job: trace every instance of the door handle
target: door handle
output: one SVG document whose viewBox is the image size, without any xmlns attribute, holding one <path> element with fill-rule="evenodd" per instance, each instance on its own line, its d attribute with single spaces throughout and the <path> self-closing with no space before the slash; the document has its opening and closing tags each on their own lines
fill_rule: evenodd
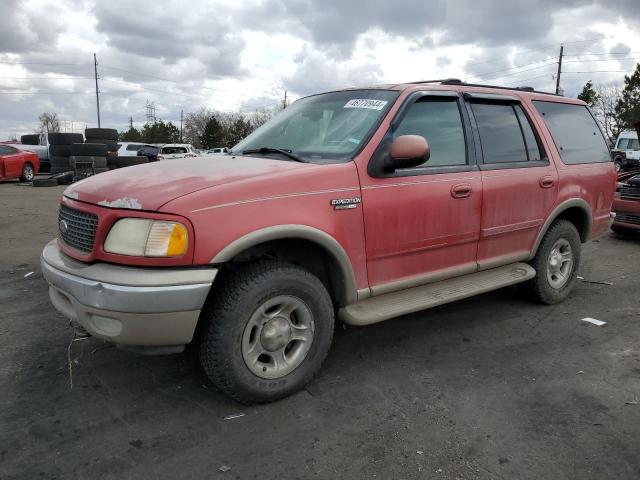
<svg viewBox="0 0 640 480">
<path fill-rule="evenodd" d="M 454 185 L 451 189 L 451 194 L 453 198 L 466 198 L 470 196 L 472 192 L 472 188 L 470 184 L 465 183 L 463 184 L 458 184 Z"/>
<path fill-rule="evenodd" d="M 544 176 L 540 177 L 539 181 L 540 187 L 545 188 L 550 188 L 554 186 L 555 181 L 553 177 L 549 175 Z"/>
</svg>

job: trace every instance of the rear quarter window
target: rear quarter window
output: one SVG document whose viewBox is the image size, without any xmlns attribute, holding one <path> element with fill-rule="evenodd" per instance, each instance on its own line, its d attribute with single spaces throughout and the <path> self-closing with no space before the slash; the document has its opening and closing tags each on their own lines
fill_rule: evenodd
<svg viewBox="0 0 640 480">
<path fill-rule="evenodd" d="M 542 117 L 553 138 L 563 163 L 572 164 L 598 163 L 611 161 L 611 156 L 605 140 L 594 118 L 589 111 L 586 106 L 542 101 L 532 101 L 535 107 Z"/>
</svg>

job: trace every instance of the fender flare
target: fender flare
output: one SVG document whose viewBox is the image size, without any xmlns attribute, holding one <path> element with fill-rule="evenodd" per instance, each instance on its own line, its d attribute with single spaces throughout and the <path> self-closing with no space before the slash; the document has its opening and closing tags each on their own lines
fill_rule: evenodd
<svg viewBox="0 0 640 480">
<path fill-rule="evenodd" d="M 212 258 L 211 263 L 226 263 L 242 252 L 254 246 L 270 241 L 282 239 L 300 239 L 310 241 L 324 248 L 337 262 L 344 280 L 345 296 L 348 304 L 355 303 L 357 299 L 357 291 L 355 277 L 349 257 L 344 249 L 336 239 L 324 231 L 310 226 L 294 224 L 287 224 L 268 227 L 251 232 L 231 242 Z"/>
<path fill-rule="evenodd" d="M 540 230 L 537 237 L 528 260 L 533 259 L 536 254 L 542 239 L 551 225 L 562 213 L 570 208 L 578 207 L 580 209 L 584 212 L 586 221 L 585 228 L 587 233 L 585 238 L 588 238 L 589 234 L 591 231 L 593 220 L 590 206 L 584 199 L 573 198 L 564 201 L 557 206 L 548 216 Z M 583 232 L 579 232 L 582 240 L 583 237 Z"/>
</svg>

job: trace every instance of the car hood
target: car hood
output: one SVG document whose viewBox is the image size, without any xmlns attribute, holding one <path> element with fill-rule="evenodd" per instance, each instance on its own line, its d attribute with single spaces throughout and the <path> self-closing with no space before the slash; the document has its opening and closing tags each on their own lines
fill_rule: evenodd
<svg viewBox="0 0 640 480">
<path fill-rule="evenodd" d="M 297 163 L 292 161 L 239 156 L 214 158 L 208 157 L 178 159 L 167 162 L 162 161 L 122 168 L 90 177 L 74 184 L 65 190 L 64 196 L 78 201 L 107 207 L 151 211 L 156 211 L 168 202 L 197 191 L 223 184 L 240 181 L 253 177 L 259 177 L 282 174 L 296 169 L 313 168 L 313 165 Z"/>
</svg>

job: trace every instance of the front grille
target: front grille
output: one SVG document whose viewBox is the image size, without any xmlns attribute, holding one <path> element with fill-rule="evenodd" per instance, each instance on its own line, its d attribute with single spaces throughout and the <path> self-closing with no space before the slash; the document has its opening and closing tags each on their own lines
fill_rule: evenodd
<svg viewBox="0 0 640 480">
<path fill-rule="evenodd" d="M 626 187 L 622 186 L 619 190 L 621 199 L 636 200 L 640 200 L 640 188 Z"/>
<path fill-rule="evenodd" d="M 98 222 L 98 217 L 94 214 L 74 209 L 61 205 L 58 218 L 58 227 L 61 238 L 69 246 L 79 251 L 86 253 L 92 253 Z"/>
<path fill-rule="evenodd" d="M 619 213 L 616 213 L 615 221 L 620 222 L 640 225 L 640 214 L 622 213 L 617 212 Z"/>
</svg>

